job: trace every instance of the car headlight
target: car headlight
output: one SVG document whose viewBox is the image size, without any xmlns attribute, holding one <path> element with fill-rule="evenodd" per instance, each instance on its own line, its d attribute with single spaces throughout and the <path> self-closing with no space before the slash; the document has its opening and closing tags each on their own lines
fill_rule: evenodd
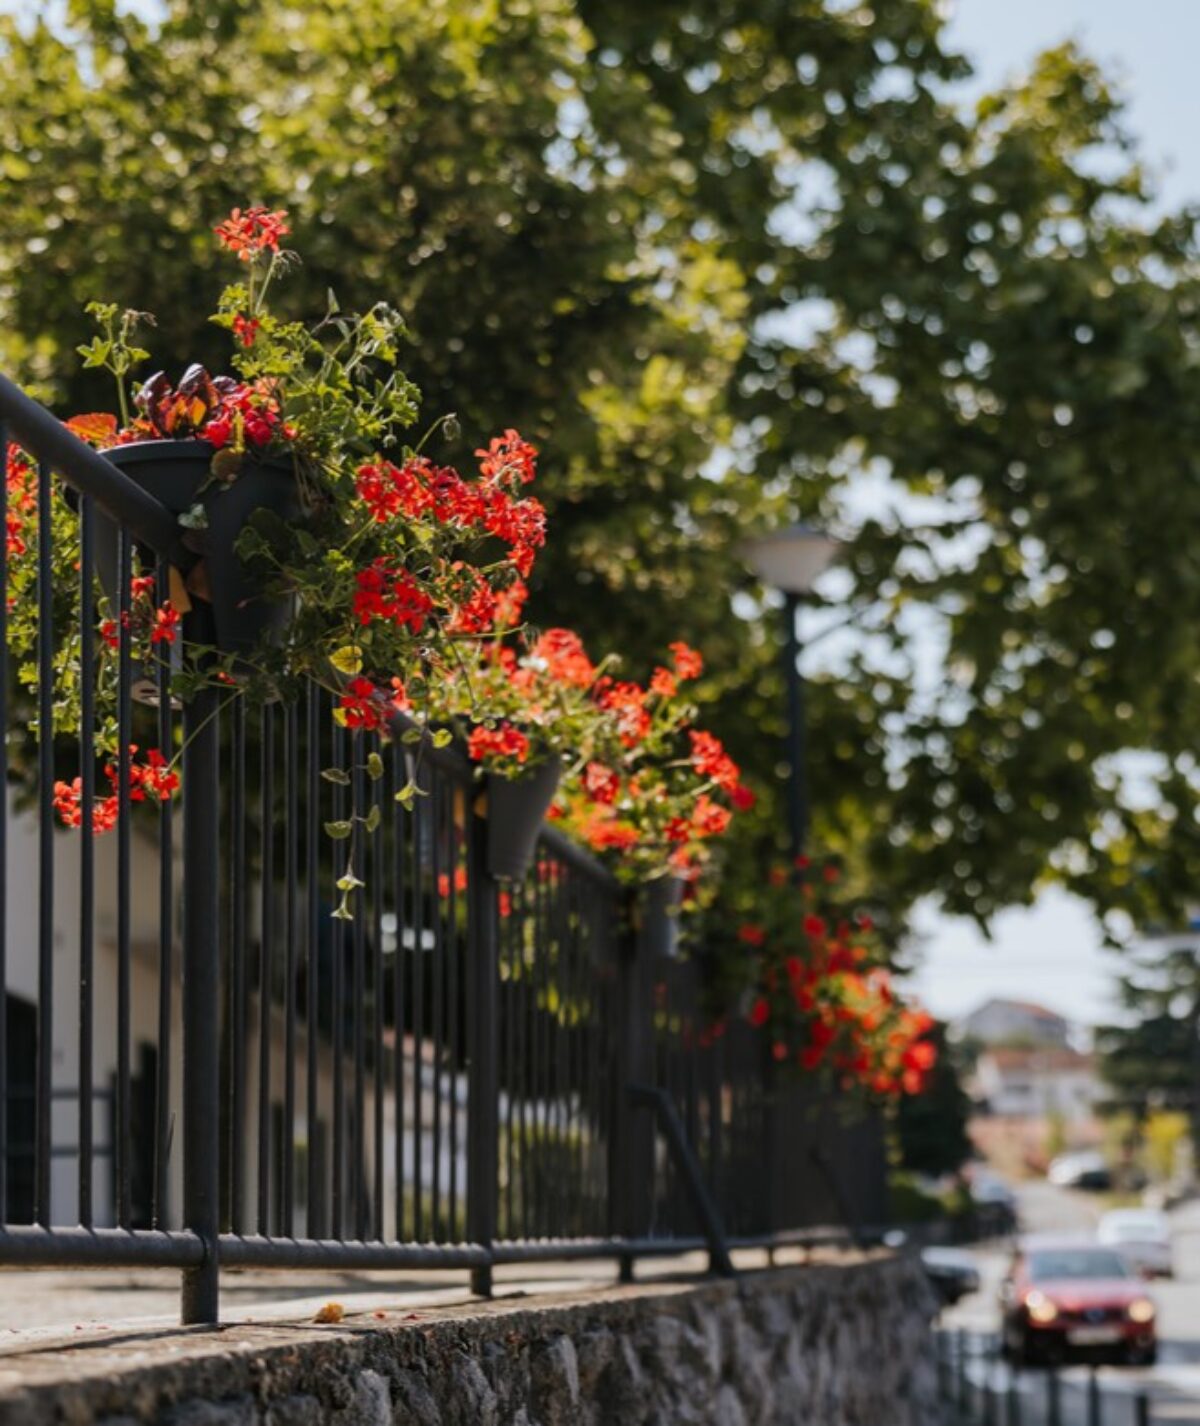
<svg viewBox="0 0 1200 1426">
<path fill-rule="evenodd" d="M 1058 1309 L 1055 1303 L 1039 1291 L 1033 1291 L 1028 1294 L 1025 1300 L 1025 1307 L 1030 1320 L 1039 1324 L 1047 1324 L 1053 1322 L 1058 1316 Z"/>
<path fill-rule="evenodd" d="M 1127 1316 L 1131 1321 L 1141 1324 L 1148 1323 L 1154 1320 L 1156 1313 L 1155 1304 L 1146 1298 L 1139 1298 L 1130 1303 L 1127 1309 Z"/>
</svg>

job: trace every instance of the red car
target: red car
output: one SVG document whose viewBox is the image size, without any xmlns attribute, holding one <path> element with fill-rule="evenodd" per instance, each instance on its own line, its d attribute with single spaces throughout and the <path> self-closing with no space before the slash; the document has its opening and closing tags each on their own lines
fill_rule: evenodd
<svg viewBox="0 0 1200 1426">
<path fill-rule="evenodd" d="M 1157 1356 L 1156 1307 L 1142 1280 L 1116 1250 L 1086 1240 L 1037 1236 L 1020 1242 L 1001 1289 L 1002 1334 L 1005 1351 L 1018 1362 L 1057 1361 L 1073 1354 L 1137 1364 L 1153 1364 Z"/>
</svg>

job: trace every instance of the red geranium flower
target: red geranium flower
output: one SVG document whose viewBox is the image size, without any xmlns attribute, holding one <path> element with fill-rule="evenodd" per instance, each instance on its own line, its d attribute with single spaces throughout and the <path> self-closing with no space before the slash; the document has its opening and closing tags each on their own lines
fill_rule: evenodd
<svg viewBox="0 0 1200 1426">
<path fill-rule="evenodd" d="M 278 253 L 280 239 L 292 231 L 286 222 L 287 211 L 269 211 L 262 204 L 243 209 L 235 207 L 224 221 L 213 230 L 220 244 L 243 261 L 250 261 L 263 252 Z"/>
<path fill-rule="evenodd" d="M 675 641 L 668 646 L 672 655 L 676 674 L 681 680 L 689 680 L 699 677 L 703 670 L 703 660 L 700 654 L 682 641 Z"/>
<path fill-rule="evenodd" d="M 493 729 L 481 726 L 473 729 L 468 739 L 468 754 L 473 761 L 482 761 L 489 757 L 511 757 L 524 764 L 529 752 L 529 740 L 520 730 L 505 722 Z"/>
</svg>

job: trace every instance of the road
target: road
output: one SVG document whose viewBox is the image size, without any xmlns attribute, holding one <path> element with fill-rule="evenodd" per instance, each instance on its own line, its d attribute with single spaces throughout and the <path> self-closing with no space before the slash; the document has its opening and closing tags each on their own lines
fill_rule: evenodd
<svg viewBox="0 0 1200 1426">
<path fill-rule="evenodd" d="M 1151 1400 L 1151 1422 L 1163 1426 L 1200 1426 L 1200 1203 L 1191 1203 L 1172 1212 L 1176 1267 L 1176 1279 L 1155 1284 L 1150 1291 L 1159 1306 L 1160 1356 L 1158 1365 L 1147 1369 L 1101 1368 L 1097 1376 L 1102 1395 L 1100 1422 L 1104 1426 L 1135 1426 L 1135 1397 L 1144 1391 Z M 1039 1183 L 1025 1186 L 1019 1191 L 1022 1226 L 1025 1231 L 1082 1231 L 1095 1223 L 1102 1209 L 1095 1197 Z M 985 1337 L 994 1341 L 998 1323 L 997 1292 L 1007 1260 L 1002 1248 L 979 1250 L 977 1257 L 983 1280 L 981 1291 L 943 1314 L 943 1326 L 967 1330 L 980 1345 Z M 1088 1411 L 1088 1367 L 1069 1367 L 1061 1373 L 1061 1426 L 1096 1426 Z M 1020 1426 L 1040 1426 L 1048 1420 L 1046 1372 L 1022 1371 L 1015 1378 Z M 1011 1377 L 1005 1365 L 978 1363 L 967 1374 L 977 1392 L 987 1382 L 998 1394 L 1008 1389 Z"/>
</svg>

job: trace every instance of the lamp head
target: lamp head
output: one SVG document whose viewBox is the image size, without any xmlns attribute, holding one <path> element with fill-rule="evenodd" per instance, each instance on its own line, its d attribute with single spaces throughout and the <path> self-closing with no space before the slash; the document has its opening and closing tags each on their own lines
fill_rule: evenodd
<svg viewBox="0 0 1200 1426">
<path fill-rule="evenodd" d="M 800 595 L 808 593 L 816 579 L 829 566 L 837 552 L 837 542 L 817 528 L 798 522 L 775 532 L 746 541 L 740 547 L 741 554 L 750 568 L 763 583 L 787 594 Z"/>
</svg>

